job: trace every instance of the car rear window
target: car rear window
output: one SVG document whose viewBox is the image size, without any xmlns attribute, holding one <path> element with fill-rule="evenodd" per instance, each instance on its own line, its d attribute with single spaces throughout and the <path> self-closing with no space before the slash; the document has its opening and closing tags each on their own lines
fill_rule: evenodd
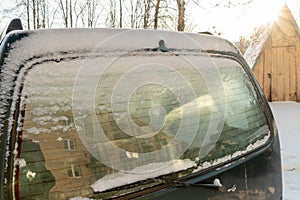
<svg viewBox="0 0 300 200">
<path fill-rule="evenodd" d="M 21 110 L 22 123 L 19 123 L 19 138 L 15 162 L 16 193 L 23 199 L 39 198 L 66 199 L 74 197 L 107 198 L 141 190 L 161 184 L 157 179 L 170 179 L 175 180 L 215 165 L 229 161 L 252 151 L 266 143 L 270 135 L 268 127 L 254 88 L 243 68 L 236 60 L 220 55 L 209 55 L 202 52 L 183 50 L 179 53 L 155 51 L 143 49 L 120 54 L 112 52 L 108 53 L 98 52 L 82 57 L 67 55 L 60 55 L 60 59 L 38 58 L 38 62 L 31 61 L 23 79 Z"/>
</svg>

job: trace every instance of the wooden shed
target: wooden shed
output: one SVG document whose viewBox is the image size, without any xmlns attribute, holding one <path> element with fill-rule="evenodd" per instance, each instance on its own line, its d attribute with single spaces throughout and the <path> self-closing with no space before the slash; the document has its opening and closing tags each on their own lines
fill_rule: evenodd
<svg viewBox="0 0 300 200">
<path fill-rule="evenodd" d="M 261 33 L 254 39 L 245 53 L 245 57 L 249 65 L 252 69 L 266 96 L 269 101 L 300 101 L 300 32 L 296 22 L 287 5 L 284 5 L 275 21 L 260 28 Z"/>
</svg>

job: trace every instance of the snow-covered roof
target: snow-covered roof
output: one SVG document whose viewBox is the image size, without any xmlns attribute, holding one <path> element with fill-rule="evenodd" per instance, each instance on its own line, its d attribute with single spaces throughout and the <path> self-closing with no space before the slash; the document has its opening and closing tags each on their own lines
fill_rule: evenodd
<svg viewBox="0 0 300 200">
<path fill-rule="evenodd" d="M 262 25 L 258 30 L 260 33 L 257 37 L 253 38 L 250 44 L 250 45 L 245 52 L 244 57 L 246 61 L 250 67 L 252 69 L 255 64 L 256 60 L 259 56 L 260 52 L 261 52 L 263 47 L 271 32 L 273 25 L 273 23 L 269 23 L 265 25 Z"/>
<path fill-rule="evenodd" d="M 253 68 L 260 54 L 263 50 L 264 45 L 267 40 L 269 37 L 274 26 L 277 22 L 278 21 L 273 21 L 266 24 L 263 24 L 258 30 L 259 35 L 255 36 L 252 40 L 249 47 L 247 49 L 244 54 L 244 57 L 251 69 Z M 293 15 L 286 4 L 285 4 L 281 10 L 280 12 L 283 13 L 287 11 L 291 14 L 292 18 L 293 16 Z M 295 19 L 292 19 L 291 23 L 294 25 L 298 32 L 299 35 L 299 25 Z M 283 14 L 279 15 L 282 16 Z"/>
</svg>

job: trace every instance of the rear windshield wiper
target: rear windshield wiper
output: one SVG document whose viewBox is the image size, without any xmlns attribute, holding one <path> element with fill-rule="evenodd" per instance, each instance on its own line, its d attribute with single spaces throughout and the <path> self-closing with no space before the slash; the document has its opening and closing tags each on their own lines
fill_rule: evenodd
<svg viewBox="0 0 300 200">
<path fill-rule="evenodd" d="M 174 181 L 175 185 L 175 186 L 180 187 L 199 187 L 212 189 L 217 190 L 221 192 L 227 192 L 227 191 L 226 187 L 221 184 L 220 180 L 216 178 L 217 179 L 214 179 L 213 183 L 193 183 L 181 181 L 176 181 L 176 180 Z"/>
</svg>

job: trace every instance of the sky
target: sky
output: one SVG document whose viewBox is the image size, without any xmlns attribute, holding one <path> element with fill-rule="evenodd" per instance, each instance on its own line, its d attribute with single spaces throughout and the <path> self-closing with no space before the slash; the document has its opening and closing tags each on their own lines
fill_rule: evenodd
<svg viewBox="0 0 300 200">
<path fill-rule="evenodd" d="M 189 16 L 197 26 L 196 30 L 203 31 L 208 30 L 212 32 L 216 31 L 218 32 L 222 32 L 222 36 L 232 41 L 237 41 L 241 35 L 248 37 L 253 31 L 255 27 L 258 27 L 264 23 L 276 19 L 277 15 L 284 4 L 287 3 L 291 11 L 298 22 L 300 22 L 300 0 L 254 0 L 250 5 L 243 7 L 233 7 L 229 8 L 219 7 L 214 9 L 208 10 L 204 10 L 200 8 L 192 7 L 191 12 Z M 215 25 L 215 29 L 211 28 Z"/>
<path fill-rule="evenodd" d="M 249 39 L 250 34 L 253 33 L 255 27 L 259 27 L 260 25 L 276 18 L 277 15 L 284 3 L 287 3 L 297 21 L 298 21 L 300 25 L 300 0 L 255 0 L 249 5 L 242 7 L 241 6 L 237 7 L 226 8 L 221 6 L 214 8 L 210 6 L 206 5 L 202 6 L 203 5 L 197 6 L 193 5 L 187 0 L 188 4 L 187 5 L 186 12 L 187 26 L 192 25 L 192 31 L 196 32 L 205 31 L 209 31 L 213 33 L 217 33 L 221 32 L 223 37 L 233 42 L 238 41 L 240 36 L 244 36 Z M 0 9 L 8 6 L 15 1 L 10 0 L 0 0 Z M 9 18 L 4 20 L 0 21 L 0 29 L 2 30 L 8 22 Z M 200 1 L 204 3 L 208 1 Z"/>
</svg>

